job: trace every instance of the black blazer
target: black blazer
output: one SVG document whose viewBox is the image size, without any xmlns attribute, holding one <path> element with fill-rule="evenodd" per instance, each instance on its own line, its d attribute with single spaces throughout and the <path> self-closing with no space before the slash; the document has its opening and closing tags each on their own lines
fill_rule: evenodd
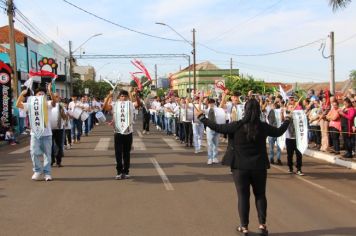
<svg viewBox="0 0 356 236">
<path fill-rule="evenodd" d="M 211 129 L 219 133 L 228 134 L 229 140 L 227 150 L 222 162 L 223 165 L 228 165 L 233 169 L 250 170 L 269 169 L 270 165 L 267 153 L 266 146 L 266 139 L 268 136 L 273 137 L 278 137 L 282 135 L 287 129 L 290 122 L 288 118 L 279 128 L 271 126 L 264 122 L 260 122 L 258 125 L 259 132 L 258 133 L 255 141 L 247 141 L 247 134 L 244 129 L 244 126 L 241 121 L 234 122 L 227 124 L 217 124 L 211 121 L 206 118 L 201 118 L 201 121 Z"/>
</svg>

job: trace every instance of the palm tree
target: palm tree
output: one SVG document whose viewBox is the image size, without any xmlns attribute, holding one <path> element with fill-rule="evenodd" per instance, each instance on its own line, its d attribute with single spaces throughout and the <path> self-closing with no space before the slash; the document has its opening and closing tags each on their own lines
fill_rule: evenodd
<svg viewBox="0 0 356 236">
<path fill-rule="evenodd" d="M 351 0 L 329 0 L 329 5 L 332 6 L 333 10 L 334 11 L 335 11 L 343 7 L 347 7 L 345 6 L 351 2 Z"/>
</svg>

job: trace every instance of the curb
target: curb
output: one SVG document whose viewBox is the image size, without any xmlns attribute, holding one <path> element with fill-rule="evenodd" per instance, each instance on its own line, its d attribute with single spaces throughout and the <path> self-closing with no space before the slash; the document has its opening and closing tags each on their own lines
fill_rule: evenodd
<svg viewBox="0 0 356 236">
<path fill-rule="evenodd" d="M 356 162 L 344 160 L 332 154 L 330 154 L 318 151 L 307 149 L 304 154 L 314 158 L 326 161 L 330 163 L 334 164 L 348 168 L 356 170 Z"/>
</svg>

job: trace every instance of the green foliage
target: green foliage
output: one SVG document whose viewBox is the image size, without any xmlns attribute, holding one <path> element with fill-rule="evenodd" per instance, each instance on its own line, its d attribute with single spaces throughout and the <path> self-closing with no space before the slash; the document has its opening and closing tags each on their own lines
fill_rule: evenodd
<svg viewBox="0 0 356 236">
<path fill-rule="evenodd" d="M 245 95 L 249 92 L 247 91 L 253 90 L 255 94 L 256 93 L 264 94 L 267 93 L 273 93 L 274 90 L 273 87 L 267 86 L 264 81 L 254 80 L 253 76 L 247 75 L 246 77 L 242 76 L 223 76 L 227 79 L 226 80 L 225 86 L 231 91 L 238 91 Z"/>
<path fill-rule="evenodd" d="M 102 81 L 97 82 L 92 80 L 83 81 L 81 80 L 76 80 L 72 83 L 73 89 L 73 94 L 75 94 L 81 96 L 85 95 L 84 93 L 86 88 L 90 89 L 89 90 L 89 94 L 87 94 L 91 97 L 97 97 L 100 99 L 104 99 L 111 89 L 112 90 L 111 86 L 107 83 Z"/>
<path fill-rule="evenodd" d="M 157 88 L 157 97 L 165 97 L 165 94 L 170 90 L 168 89 L 159 88 L 158 90 Z"/>
</svg>

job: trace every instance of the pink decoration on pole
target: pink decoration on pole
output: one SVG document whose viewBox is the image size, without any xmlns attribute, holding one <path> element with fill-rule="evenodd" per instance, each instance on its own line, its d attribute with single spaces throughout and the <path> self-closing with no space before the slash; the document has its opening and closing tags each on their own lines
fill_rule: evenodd
<svg viewBox="0 0 356 236">
<path fill-rule="evenodd" d="M 142 90 L 142 85 L 140 81 L 141 80 L 134 75 L 137 73 L 132 73 L 130 72 L 131 75 L 133 79 L 137 85 L 138 86 L 138 90 L 142 91 L 140 90 Z"/>
</svg>

